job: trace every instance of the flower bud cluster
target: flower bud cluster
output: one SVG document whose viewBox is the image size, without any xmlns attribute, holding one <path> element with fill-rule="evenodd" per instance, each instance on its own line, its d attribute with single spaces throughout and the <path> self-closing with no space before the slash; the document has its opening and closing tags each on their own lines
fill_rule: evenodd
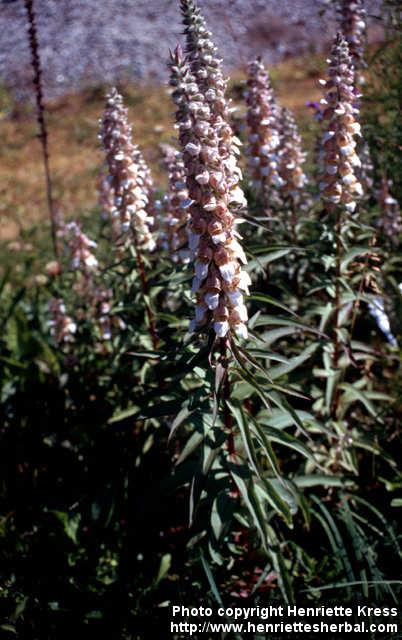
<svg viewBox="0 0 402 640">
<path fill-rule="evenodd" d="M 217 57 L 217 49 L 212 40 L 212 34 L 207 28 L 205 20 L 194 0 L 181 0 L 181 8 L 186 39 L 186 52 L 189 65 L 200 92 L 203 96 L 205 104 L 210 108 L 210 124 L 214 127 L 218 140 L 218 152 L 224 163 L 222 169 L 228 182 L 235 181 L 236 185 L 241 176 L 241 172 L 237 165 L 237 158 L 240 152 L 241 141 L 234 135 L 230 122 L 231 111 L 230 102 L 226 97 L 227 81 L 224 77 L 222 70 L 222 60 Z M 247 207 L 247 202 L 243 196 L 240 206 Z"/>
<path fill-rule="evenodd" d="M 54 340 L 58 344 L 74 342 L 77 326 L 75 321 L 67 314 L 65 305 L 62 298 L 51 298 L 49 302 L 48 308 L 50 316 L 50 319 L 48 323 L 50 329 L 50 333 Z"/>
<path fill-rule="evenodd" d="M 169 187 L 163 203 L 162 222 L 159 232 L 160 244 L 170 255 L 173 262 L 187 263 L 190 259 L 188 247 L 187 224 L 189 219 L 188 208 L 188 202 L 189 198 L 186 183 L 186 176 L 185 169 L 181 154 L 171 145 L 160 145 L 164 158 L 164 164 L 168 172 L 169 183 Z"/>
<path fill-rule="evenodd" d="M 79 271 L 84 275 L 88 276 L 98 270 L 98 261 L 92 250 L 98 245 L 93 241 L 83 232 L 79 223 L 75 220 L 63 225 L 59 231 L 58 235 L 65 240 L 67 250 L 69 254 L 71 271 Z"/>
<path fill-rule="evenodd" d="M 111 214 L 118 219 L 120 230 L 120 243 L 125 244 L 130 241 L 130 232 L 135 232 L 139 247 L 150 251 L 155 248 L 155 242 L 151 230 L 154 220 L 149 209 L 150 205 L 150 191 L 152 184 L 149 170 L 139 149 L 132 141 L 132 129 L 127 118 L 127 110 L 123 105 L 123 99 L 116 89 L 112 89 L 107 97 L 106 106 L 101 123 L 101 131 L 100 135 L 106 156 L 110 186 L 114 195 L 114 208 Z"/>
<path fill-rule="evenodd" d="M 263 189 L 264 185 L 275 185 L 279 187 L 284 185 L 278 171 L 278 153 L 280 141 L 279 128 L 279 109 L 275 99 L 268 74 L 259 56 L 249 64 L 248 69 L 247 89 L 245 93 L 247 108 L 248 142 L 248 157 L 249 173 L 251 177 L 253 186 L 258 190 Z"/>
<path fill-rule="evenodd" d="M 187 177 L 188 201 L 190 220 L 188 231 L 190 250 L 195 262 L 195 275 L 192 288 L 197 300 L 195 317 L 191 328 L 207 326 L 212 320 L 216 336 L 223 337 L 233 331 L 243 337 L 247 337 L 247 312 L 242 293 L 247 293 L 251 278 L 240 268 L 240 262 L 247 263 L 246 257 L 239 241 L 240 236 L 235 229 L 236 219 L 229 208 L 243 203 L 244 195 L 238 184 L 239 178 L 237 166 L 220 154 L 220 133 L 215 126 L 210 107 L 178 48 L 172 57 L 171 66 L 171 84 L 174 88 L 172 96 L 177 106 L 176 119 Z"/>
<path fill-rule="evenodd" d="M 402 220 L 400 208 L 398 201 L 392 196 L 389 189 L 390 183 L 384 176 L 381 181 L 381 186 L 378 192 L 378 201 L 380 208 L 380 214 L 379 225 L 383 230 L 384 234 L 389 238 L 394 245 L 398 245 L 400 240 L 400 235 L 402 231 Z"/>
<path fill-rule="evenodd" d="M 306 155 L 302 150 L 302 141 L 293 115 L 290 110 L 284 108 L 281 112 L 282 118 L 279 158 L 279 174 L 283 182 L 280 188 L 281 194 L 285 196 L 290 195 L 295 198 L 299 195 L 307 182 L 307 178 L 302 167 L 306 159 Z"/>
<path fill-rule="evenodd" d="M 107 175 L 103 172 L 99 175 L 98 184 L 98 201 L 101 212 L 101 217 L 103 221 L 113 222 L 114 204 L 114 195 L 110 180 Z"/>
<path fill-rule="evenodd" d="M 65 240 L 65 247 L 69 260 L 70 270 L 77 274 L 72 289 L 85 309 L 78 309 L 76 317 L 82 320 L 93 320 L 98 328 L 100 340 L 109 340 L 112 336 L 112 325 L 121 329 L 125 328 L 124 322 L 118 317 L 111 314 L 111 302 L 113 298 L 112 290 L 97 282 L 100 275 L 99 263 L 93 252 L 97 245 L 83 232 L 79 223 L 74 220 L 62 226 L 58 235 Z M 55 316 L 55 327 L 61 327 L 55 331 L 55 336 L 63 334 L 63 326 L 62 316 L 65 311 L 64 303 L 60 306 L 54 305 L 52 311 Z M 69 326 L 66 320 L 64 325 Z"/>
<path fill-rule="evenodd" d="M 355 70 L 361 69 L 365 67 L 364 56 L 364 40 L 366 29 L 366 13 L 363 4 L 363 0 L 340 0 L 338 11 L 340 15 L 340 28 L 348 44 L 350 53 Z M 362 78 L 356 78 L 360 81 Z"/>
<path fill-rule="evenodd" d="M 320 177 L 320 189 L 324 200 L 330 204 L 343 206 L 347 211 L 352 213 L 356 207 L 356 202 L 363 194 L 362 186 L 356 176 L 357 170 L 362 165 L 356 151 L 355 135 L 360 136 L 360 126 L 356 119 L 358 112 L 356 104 L 356 96 L 353 90 L 354 74 L 347 43 L 342 35 L 337 33 L 329 61 L 328 80 L 321 80 L 321 84 L 325 87 L 325 98 L 321 100 L 323 107 L 323 121 L 327 123 L 326 131 L 321 141 L 321 148 L 319 153 Z"/>
<path fill-rule="evenodd" d="M 101 213 L 101 218 L 107 223 L 111 230 L 111 240 L 118 253 L 123 251 L 123 246 L 119 243 L 122 236 L 120 221 L 114 202 L 115 202 L 113 189 L 111 184 L 110 177 L 102 172 L 99 177 L 98 184 L 98 201 Z"/>
<path fill-rule="evenodd" d="M 114 329 L 118 331 L 126 329 L 126 324 L 120 317 L 112 312 L 113 291 L 101 285 L 97 285 L 92 291 L 91 308 L 91 314 L 95 321 L 99 332 L 100 340 L 104 341 L 108 341 L 112 339 Z"/>
</svg>

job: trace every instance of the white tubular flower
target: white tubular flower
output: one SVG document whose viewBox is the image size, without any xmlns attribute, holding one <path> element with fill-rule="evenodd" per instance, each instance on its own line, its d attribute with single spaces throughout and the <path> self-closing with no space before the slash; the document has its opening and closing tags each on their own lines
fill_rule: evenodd
<svg viewBox="0 0 402 640">
<path fill-rule="evenodd" d="M 62 298 L 52 298 L 49 302 L 48 308 L 50 316 L 48 323 L 50 329 L 50 333 L 56 344 L 69 343 L 74 342 L 77 329 L 77 326 L 74 320 L 67 314 L 64 302 Z"/>
<path fill-rule="evenodd" d="M 83 232 L 79 223 L 75 221 L 71 221 L 60 228 L 58 236 L 64 238 L 66 245 L 66 249 L 69 255 L 70 267 L 72 270 L 81 272 L 83 276 L 89 276 L 98 269 L 98 261 L 91 249 L 97 248 L 96 242 L 93 241 Z"/>
<path fill-rule="evenodd" d="M 378 223 L 378 225 L 394 246 L 397 246 L 400 242 L 400 237 L 402 230 L 402 220 L 400 207 L 398 202 L 391 194 L 389 188 L 393 184 L 384 177 L 381 179 L 381 186 L 378 192 L 377 197 L 380 209 L 380 217 Z"/>
<path fill-rule="evenodd" d="M 347 43 L 341 34 L 337 34 L 331 53 L 329 65 L 328 77 L 325 87 L 326 91 L 325 98 L 327 105 L 323 112 L 323 121 L 328 122 L 327 130 L 322 139 L 319 160 L 321 174 L 319 180 L 323 199 L 328 203 L 342 206 L 351 213 L 355 210 L 358 200 L 363 194 L 362 187 L 356 175 L 356 168 L 361 164 L 356 152 L 356 145 L 355 136 L 360 134 L 357 126 L 356 118 L 358 111 L 355 94 L 353 90 L 354 74 Z"/>
<path fill-rule="evenodd" d="M 397 341 L 391 330 L 390 321 L 388 316 L 385 311 L 385 307 L 383 297 L 377 296 L 368 305 L 369 311 L 375 320 L 378 327 L 383 332 L 386 337 L 388 342 L 393 346 L 397 347 L 398 345 Z"/>
<path fill-rule="evenodd" d="M 247 311 L 242 297 L 235 293 L 240 288 L 246 289 L 250 278 L 241 270 L 240 261 L 246 262 L 246 258 L 238 240 L 239 236 L 235 230 L 236 218 L 230 210 L 230 204 L 233 200 L 233 187 L 236 169 L 232 168 L 230 173 L 220 149 L 220 129 L 214 125 L 214 116 L 201 91 L 195 92 L 196 79 L 191 72 L 188 64 L 183 60 L 180 48 L 177 48 L 171 59 L 171 84 L 174 88 L 172 96 L 177 107 L 176 120 L 186 173 L 186 182 L 191 203 L 189 207 L 190 221 L 188 226 L 190 247 L 194 263 L 195 277 L 193 281 L 193 291 L 196 295 L 196 316 L 190 327 L 197 328 L 212 326 L 217 336 L 221 338 L 233 333 L 247 337 Z M 194 148 L 199 149 L 196 156 L 193 152 Z M 237 202 L 240 194 L 236 194 Z"/>
<path fill-rule="evenodd" d="M 279 153 L 279 174 L 283 182 L 280 188 L 281 194 L 285 196 L 290 195 L 294 198 L 298 198 L 302 194 L 303 189 L 307 182 L 307 178 L 303 171 L 302 165 L 304 164 L 307 155 L 302 151 L 301 138 L 293 115 L 289 109 L 282 109 L 280 148 Z"/>
<path fill-rule="evenodd" d="M 111 332 L 112 322 L 116 324 L 121 322 L 119 318 L 110 315 L 113 292 L 102 284 L 97 284 L 101 276 L 98 260 L 93 252 L 97 245 L 83 232 L 79 223 L 74 220 L 60 227 L 59 236 L 65 240 L 65 249 L 69 262 L 71 271 L 75 272 L 76 276 L 72 289 L 76 295 L 78 304 L 81 308 L 79 314 L 75 308 L 74 317 L 93 321 L 98 328 L 101 340 L 107 340 L 111 338 Z M 75 334 L 77 327 L 76 321 L 66 316 L 71 323 L 64 321 L 64 325 L 61 317 L 65 310 L 64 303 L 56 300 L 52 305 L 51 312 L 55 314 L 54 322 L 50 324 L 52 334 L 55 338 L 65 330 L 67 338 L 59 341 L 73 341 L 68 338 L 69 332 Z M 110 326 L 110 331 L 106 330 L 106 326 Z M 61 318 L 57 319 L 57 312 Z"/>
<path fill-rule="evenodd" d="M 186 39 L 186 51 L 190 68 L 194 81 L 192 85 L 188 87 L 189 94 L 196 95 L 199 90 L 204 99 L 198 104 L 194 100 L 190 106 L 190 113 L 197 112 L 197 135 L 208 137 L 208 128 L 213 128 L 217 138 L 217 145 L 214 151 L 205 149 L 204 154 L 210 162 L 213 170 L 218 156 L 222 159 L 220 171 L 223 177 L 221 189 L 235 189 L 242 177 L 237 158 L 241 144 L 240 140 L 234 135 L 230 123 L 230 116 L 231 112 L 230 103 L 225 94 L 227 85 L 227 80 L 222 73 L 222 62 L 217 55 L 217 49 L 212 40 L 212 34 L 207 28 L 206 22 L 194 0 L 181 0 L 181 9 Z M 246 207 L 247 203 L 244 196 L 240 197 L 238 192 L 236 203 L 242 207 Z M 208 113 L 208 119 L 202 116 Z M 219 190 L 218 184 L 213 187 Z M 183 128 L 187 124 L 183 121 Z M 209 182 L 213 185 L 213 179 Z"/>
<path fill-rule="evenodd" d="M 363 4 L 363 0 L 339 0 L 338 11 L 340 19 L 340 28 L 348 44 L 351 57 L 356 72 L 360 71 L 366 67 L 364 59 L 364 43 L 366 31 L 366 13 Z M 364 80 L 361 74 L 357 73 L 356 78 L 357 82 L 361 84 Z"/>
<path fill-rule="evenodd" d="M 247 151 L 250 176 L 255 187 L 264 190 L 265 186 L 277 185 L 281 186 L 283 182 L 278 172 L 279 128 L 279 109 L 274 96 L 267 72 L 259 56 L 248 65 L 247 90 L 246 94 L 248 137 L 249 143 Z"/>
<path fill-rule="evenodd" d="M 102 172 L 101 173 L 98 182 L 98 200 L 101 211 L 101 215 L 102 219 L 109 222 L 113 220 L 114 200 L 114 195 L 112 186 L 109 177 Z"/>
<path fill-rule="evenodd" d="M 139 248 L 151 251 L 155 248 L 155 242 L 151 230 L 154 214 L 151 198 L 152 182 L 150 172 L 138 147 L 132 140 L 132 130 L 127 118 L 127 110 L 123 105 L 122 96 L 113 88 L 107 97 L 104 114 L 102 119 L 100 136 L 106 156 L 106 161 L 110 184 L 113 191 L 115 208 L 113 214 L 117 217 L 120 228 L 120 243 L 124 245 L 130 242 L 130 231 L 135 231 Z"/>
</svg>

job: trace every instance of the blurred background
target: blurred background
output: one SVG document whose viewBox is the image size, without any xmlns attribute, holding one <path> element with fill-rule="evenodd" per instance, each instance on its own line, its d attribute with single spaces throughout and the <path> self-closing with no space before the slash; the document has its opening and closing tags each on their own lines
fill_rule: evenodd
<svg viewBox="0 0 402 640">
<path fill-rule="evenodd" d="M 238 510 L 239 496 L 213 475 L 206 493 L 217 510 L 201 507 L 199 524 L 189 529 L 189 481 L 198 465 L 199 433 L 209 426 L 214 379 L 204 351 L 206 377 L 182 340 L 194 305 L 188 294 L 190 273 L 187 266 L 174 263 L 166 250 L 145 255 L 150 295 L 144 294 L 133 252 L 121 260 L 111 235 L 110 217 L 104 216 L 97 187 L 106 162 L 99 138 L 99 122 L 111 84 L 116 84 L 127 105 L 135 139 L 153 173 L 156 201 L 163 201 L 168 180 L 162 161 L 161 143 L 177 144 L 172 102 L 167 85 L 169 50 L 183 40 L 179 0 L 34 0 L 41 62 L 52 188 L 57 222 L 75 219 L 96 243 L 100 270 L 84 281 L 70 259 L 64 238 L 62 274 L 53 256 L 29 45 L 26 0 L 0 0 L 0 525 L 0 639 L 69 640 L 76 636 L 126 640 L 167 638 L 169 604 L 214 603 L 223 594 L 227 602 L 254 604 L 283 601 L 280 590 L 286 584 L 312 604 L 336 597 L 338 602 L 396 603 L 400 588 L 401 535 L 398 526 L 402 481 L 395 462 L 400 459 L 401 391 L 402 298 L 401 223 L 398 201 L 402 201 L 400 90 L 401 46 L 398 0 L 366 1 L 368 41 L 360 119 L 368 153 L 365 158 L 367 193 L 361 206 L 363 230 L 345 263 L 345 275 L 360 294 L 369 269 L 378 269 L 377 250 L 384 256 L 381 274 L 384 290 L 375 288 L 376 321 L 363 305 L 353 326 L 359 365 L 347 351 L 346 412 L 359 440 L 350 448 L 342 427 L 340 441 L 351 461 L 343 470 L 339 464 L 342 447 L 332 432 L 311 421 L 316 449 L 332 475 L 317 475 L 309 457 L 278 440 L 280 471 L 299 482 L 302 492 L 293 530 L 268 515 L 279 535 L 275 564 L 267 563 L 255 528 Z M 300 211 L 300 247 L 288 247 L 289 205 L 274 204 L 277 228 L 244 226 L 255 277 L 254 290 L 266 292 L 250 298 L 251 318 L 264 311 L 255 326 L 280 352 L 274 378 L 304 392 L 295 405 L 310 429 L 310 403 L 321 421 L 323 390 L 327 389 L 321 360 L 328 343 L 325 335 L 299 331 L 325 313 L 320 277 L 326 283 L 331 238 L 318 196 L 317 153 L 323 125 L 315 115 L 324 91 L 317 81 L 326 75 L 328 49 L 339 24 L 335 0 L 198 0 L 230 78 L 228 88 L 236 131 L 246 142 L 244 93 L 247 63 L 258 54 L 266 63 L 278 103 L 293 110 L 307 159 L 303 166 L 309 180 Z M 147 298 L 156 310 L 163 357 L 154 357 L 146 319 Z M 108 315 L 124 322 L 113 325 L 111 340 L 100 333 L 97 320 Z M 70 341 L 55 341 L 55 307 Z M 251 214 L 261 215 L 261 205 L 245 179 Z M 291 426 L 275 408 L 272 420 L 281 432 Z M 358 258 L 368 237 L 370 247 L 364 267 Z M 167 442 L 174 416 L 181 416 L 174 437 Z M 261 423 L 271 428 L 271 418 L 263 407 Z M 282 316 L 296 310 L 304 324 Z M 389 315 L 388 330 L 378 321 Z"/>
<path fill-rule="evenodd" d="M 39 0 L 35 3 L 47 97 L 52 98 L 94 83 L 113 83 L 124 80 L 148 80 L 165 81 L 168 48 L 174 48 L 181 32 L 177 0 L 102 0 Z M 214 33 L 214 38 L 227 69 L 232 70 L 244 65 L 255 55 L 262 55 L 267 63 L 276 63 L 286 58 L 319 51 L 329 43 L 335 28 L 335 3 L 323 0 L 283 0 L 279 3 L 274 0 L 204 0 L 198 3 Z M 0 73 L 4 83 L 19 97 L 29 96 L 31 75 L 26 35 L 26 17 L 23 3 L 17 0 L 3 0 L 0 21 Z M 369 37 L 372 42 L 381 38 L 381 29 L 372 17 L 369 21 Z M 373 17 L 379 9 L 379 2 L 367 2 L 367 10 Z"/>
<path fill-rule="evenodd" d="M 101 158 L 97 136 L 99 117 L 103 108 L 105 92 L 111 84 L 118 84 L 125 97 L 134 126 L 136 142 L 140 144 L 156 178 L 163 181 L 156 144 L 160 142 L 172 142 L 172 106 L 166 90 L 168 54 L 181 38 L 179 0 L 102 0 L 36 0 L 35 7 L 43 77 L 43 86 L 50 135 L 49 139 L 54 196 L 62 215 L 84 215 L 96 202 L 96 185 Z M 231 74 L 231 97 L 238 100 L 241 114 L 241 97 L 245 66 L 254 55 L 261 55 L 270 68 L 273 85 L 282 103 L 295 111 L 301 125 L 311 123 L 311 114 L 305 103 L 320 97 L 317 80 L 325 65 L 323 56 L 336 28 L 336 3 L 313 0 L 285 0 L 279 3 L 272 0 L 200 0 L 200 5 L 211 29 L 227 72 Z M 42 169 L 33 102 L 34 98 L 27 30 L 27 16 L 22 0 L 0 0 L 0 116 L 3 144 L 0 150 L 1 169 L 0 192 L 1 240 L 12 241 L 22 230 L 43 219 L 46 208 Z M 379 43 L 383 36 L 379 2 L 367 2 L 369 43 Z"/>
</svg>

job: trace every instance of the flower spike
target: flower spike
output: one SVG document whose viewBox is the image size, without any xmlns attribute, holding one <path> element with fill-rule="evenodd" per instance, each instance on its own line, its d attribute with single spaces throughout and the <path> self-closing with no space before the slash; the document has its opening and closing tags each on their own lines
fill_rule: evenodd
<svg viewBox="0 0 402 640">
<path fill-rule="evenodd" d="M 242 337 L 247 337 L 247 312 L 242 293 L 247 292 L 250 278 L 241 268 L 239 263 L 247 261 L 236 230 L 236 218 L 230 209 L 243 202 L 244 196 L 236 181 L 236 166 L 226 162 L 220 153 L 220 134 L 209 106 L 180 50 L 176 49 L 171 58 L 171 85 L 173 89 L 172 97 L 177 107 L 176 119 L 180 142 L 183 152 L 183 162 L 186 170 L 189 199 L 188 203 L 190 218 L 188 233 L 190 250 L 194 261 L 194 276 L 192 289 L 197 301 L 194 320 L 191 325 L 193 329 L 212 325 L 217 336 L 224 337 L 233 332 Z"/>
</svg>

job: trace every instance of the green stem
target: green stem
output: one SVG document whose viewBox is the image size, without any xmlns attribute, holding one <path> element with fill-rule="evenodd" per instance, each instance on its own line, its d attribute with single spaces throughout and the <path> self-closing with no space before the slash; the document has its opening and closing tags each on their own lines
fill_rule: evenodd
<svg viewBox="0 0 402 640">
<path fill-rule="evenodd" d="M 341 273 L 342 241 L 341 243 L 342 227 L 342 213 L 340 207 L 337 207 L 336 214 L 336 255 L 335 278 L 335 299 L 334 303 L 335 309 L 334 316 L 333 339 L 333 368 L 334 372 L 338 371 L 341 348 L 339 336 L 340 299 L 341 295 L 340 281 Z M 336 386 L 332 407 L 332 415 L 335 420 L 337 414 L 339 399 L 339 393 L 338 386 Z"/>
<path fill-rule="evenodd" d="M 141 283 L 142 291 L 144 297 L 145 307 L 148 319 L 149 329 L 151 339 L 154 350 L 157 350 L 158 346 L 158 338 L 156 328 L 155 318 L 151 308 L 145 299 L 149 292 L 149 288 L 145 270 L 144 262 L 143 261 L 136 231 L 132 224 L 132 231 L 136 256 L 137 265 Z"/>
<path fill-rule="evenodd" d="M 229 363 L 227 355 L 228 349 L 228 338 L 226 337 L 220 339 L 220 363 L 224 368 L 225 371 L 222 383 L 223 414 L 224 429 L 228 437 L 227 444 L 227 449 L 230 457 L 235 456 L 235 447 L 233 427 L 233 418 L 228 403 L 231 393 L 231 387 L 229 375 Z"/>
</svg>

